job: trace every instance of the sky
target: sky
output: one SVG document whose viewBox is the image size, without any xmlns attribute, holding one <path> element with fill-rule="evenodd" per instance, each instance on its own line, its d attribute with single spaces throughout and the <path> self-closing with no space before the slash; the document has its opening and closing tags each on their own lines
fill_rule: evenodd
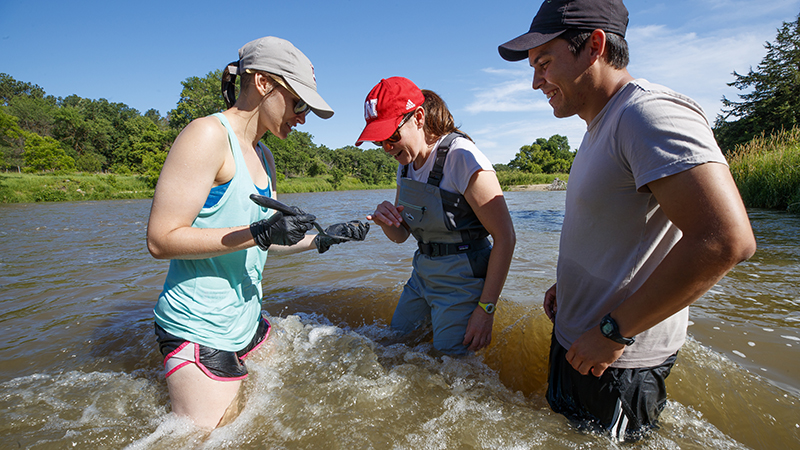
<svg viewBox="0 0 800 450">
<path fill-rule="evenodd" d="M 288 39 L 314 63 L 319 92 L 336 113 L 326 121 L 311 114 L 297 129 L 311 134 L 315 143 L 333 149 L 353 145 L 365 124 L 363 106 L 367 93 L 384 77 L 405 76 L 422 88 L 434 90 L 446 101 L 459 127 L 470 135 L 493 164 L 508 164 L 522 146 L 556 134 L 566 136 L 573 150 L 578 148 L 587 125 L 578 117 L 556 119 L 542 92 L 531 90 L 533 72 L 526 61 L 511 63 L 499 57 L 497 46 L 526 32 L 542 1 L 463 1 L 409 0 L 398 2 L 351 0 L 302 2 L 174 0 L 121 2 L 88 0 L 79 2 L 32 0 L 18 1 L 0 0 L 0 72 L 41 87 L 50 95 L 61 97 L 72 95 L 127 104 L 142 113 L 155 108 L 163 117 L 178 104 L 183 81 L 192 76 L 201 77 L 238 59 L 238 49 L 251 40 L 270 35 Z M 626 36 L 632 58 L 628 68 L 632 76 L 667 86 L 698 101 L 712 124 L 720 112 L 722 96 L 737 101 L 740 91 L 726 85 L 735 80 L 733 72 L 745 74 L 766 56 L 765 42 L 773 42 L 781 23 L 795 20 L 800 12 L 800 0 L 627 0 L 630 19 Z"/>
</svg>

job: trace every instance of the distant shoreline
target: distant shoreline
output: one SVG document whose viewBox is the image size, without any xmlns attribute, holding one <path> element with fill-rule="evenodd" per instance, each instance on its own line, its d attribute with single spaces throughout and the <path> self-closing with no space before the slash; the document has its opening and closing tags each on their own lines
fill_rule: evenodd
<svg viewBox="0 0 800 450">
<path fill-rule="evenodd" d="M 551 185 L 549 184 L 535 184 L 531 185 L 518 185 L 508 186 L 507 191 L 546 191 L 551 190 L 547 188 Z"/>
</svg>

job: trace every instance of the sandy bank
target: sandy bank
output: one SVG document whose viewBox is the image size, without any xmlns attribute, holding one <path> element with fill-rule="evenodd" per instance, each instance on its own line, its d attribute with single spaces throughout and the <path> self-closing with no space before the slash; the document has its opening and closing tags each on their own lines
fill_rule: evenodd
<svg viewBox="0 0 800 450">
<path fill-rule="evenodd" d="M 510 191 L 545 191 L 549 190 L 550 184 L 536 184 L 532 185 L 519 185 L 509 186 L 507 190 Z"/>
</svg>

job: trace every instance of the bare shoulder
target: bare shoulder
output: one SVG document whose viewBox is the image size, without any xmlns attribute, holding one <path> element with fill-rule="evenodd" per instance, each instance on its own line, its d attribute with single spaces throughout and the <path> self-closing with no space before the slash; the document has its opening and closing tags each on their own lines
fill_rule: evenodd
<svg viewBox="0 0 800 450">
<path fill-rule="evenodd" d="M 215 147 L 227 140 L 227 131 L 220 121 L 216 117 L 208 116 L 193 120 L 183 129 L 176 140 L 176 144 L 185 141 L 194 145 L 207 145 Z"/>
</svg>

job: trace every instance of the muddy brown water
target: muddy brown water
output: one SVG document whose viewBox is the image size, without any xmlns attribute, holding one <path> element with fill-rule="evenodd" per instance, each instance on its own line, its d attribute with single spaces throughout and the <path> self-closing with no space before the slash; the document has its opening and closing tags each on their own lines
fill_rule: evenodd
<svg viewBox="0 0 800 450">
<path fill-rule="evenodd" d="M 455 448 L 618 448 L 604 437 L 576 431 L 564 418 L 550 411 L 543 397 L 550 324 L 539 307 L 544 292 L 554 281 L 564 192 L 507 192 L 507 196 L 519 242 L 495 321 L 493 346 L 469 359 L 434 358 L 427 343 L 409 345 L 388 343 L 387 323 L 409 272 L 414 243 L 391 244 L 375 226 L 364 243 L 344 243 L 321 255 L 312 252 L 268 259 L 264 274 L 264 306 L 274 326 L 269 342 L 248 361 L 251 375 L 244 385 L 242 412 L 234 422 L 207 435 L 171 415 L 152 328 L 152 309 L 169 265 L 151 258 L 144 247 L 149 200 L 0 205 L 0 449 L 127 448 L 137 449 L 186 448 L 285 449 L 344 448 L 450 449 Z M 674 448 L 797 448 L 800 443 L 800 245 L 800 217 L 773 211 L 749 210 L 760 247 L 754 258 L 738 266 L 691 308 L 690 336 L 668 381 L 669 404 L 661 417 L 661 428 L 636 447 L 651 449 Z M 382 200 L 393 200 L 394 192 L 385 190 L 280 195 L 280 200 L 314 213 L 322 225 L 363 218 Z"/>
</svg>

